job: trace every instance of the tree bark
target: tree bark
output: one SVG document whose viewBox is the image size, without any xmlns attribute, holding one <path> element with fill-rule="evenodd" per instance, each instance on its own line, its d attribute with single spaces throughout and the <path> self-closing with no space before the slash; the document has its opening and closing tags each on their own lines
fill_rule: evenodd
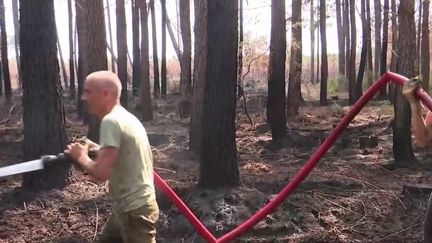
<svg viewBox="0 0 432 243">
<path fill-rule="evenodd" d="M 133 56 L 133 68 L 132 75 L 133 79 L 132 84 L 132 91 L 134 96 L 138 96 L 141 82 L 141 77 L 140 75 L 141 73 L 140 68 L 141 70 L 140 53 L 140 44 L 139 39 L 140 33 L 140 29 L 139 24 L 140 26 L 139 11 L 139 0 L 133 0 L 131 1 L 132 13 L 132 34 Z"/>
<path fill-rule="evenodd" d="M 361 56 L 358 74 L 357 76 L 356 89 L 356 101 L 360 98 L 363 93 L 362 87 L 364 74 L 366 65 L 367 53 L 367 28 L 365 0 L 361 0 L 361 10 L 360 10 L 362 25 L 362 45 Z"/>
<path fill-rule="evenodd" d="M 162 54 L 161 61 L 161 94 L 163 98 L 165 98 L 167 94 L 167 76 L 166 55 L 166 24 L 167 20 L 166 5 L 166 0 L 161 0 L 161 5 L 162 11 L 161 16 L 162 14 L 162 25 L 161 29 L 162 33 L 161 42 L 162 48 L 161 46 L 162 51 L 161 56 Z"/>
<path fill-rule="evenodd" d="M 211 189 L 233 187 L 238 186 L 240 182 L 237 160 L 235 119 L 236 95 L 237 56 L 238 42 L 238 5 L 237 1 L 227 0 L 222 1 L 209 1 L 208 4 L 207 40 L 206 67 L 204 95 L 203 124 L 202 152 L 200 158 L 200 169 L 199 186 Z"/>
<path fill-rule="evenodd" d="M 300 105 L 301 97 L 301 83 L 302 61 L 302 16 L 301 12 L 302 2 L 301 0 L 293 0 L 292 5 L 292 28 L 291 51 L 290 65 L 289 76 L 289 82 L 287 100 L 287 117 L 292 119 L 298 115 Z"/>
<path fill-rule="evenodd" d="M 399 18 L 400 22 L 399 27 L 399 33 L 403 33 L 405 34 L 400 36 L 399 51 L 400 58 L 398 60 L 398 73 L 407 77 L 414 77 L 417 73 L 415 62 L 416 56 L 412 54 L 416 52 L 416 33 L 414 14 L 414 6 L 415 0 L 404 0 L 400 2 L 399 11 Z M 397 87 L 396 95 L 394 104 L 395 112 L 395 123 L 393 129 L 393 153 L 396 163 L 415 159 L 413 151 L 411 137 L 411 111 L 408 103 L 401 93 L 401 87 Z"/>
<path fill-rule="evenodd" d="M 346 23 L 342 23 L 342 17 L 341 0 L 336 0 L 336 19 L 338 38 L 338 51 L 339 49 L 338 56 L 338 65 L 339 75 L 345 75 L 345 54 L 344 56 L 345 50 L 345 41 L 344 30 L 343 25 Z"/>
<path fill-rule="evenodd" d="M 271 11 L 271 25 L 270 48 L 270 53 L 268 71 L 268 89 L 267 112 L 267 121 L 270 125 L 273 140 L 280 140 L 286 136 L 286 113 L 285 76 L 286 46 L 286 35 L 285 12 L 285 4 L 284 0 L 272 0 Z"/>
<path fill-rule="evenodd" d="M 20 0 L 20 20 L 21 30 L 20 41 L 23 87 L 23 114 L 24 136 L 23 146 L 24 160 L 38 159 L 41 155 L 57 154 L 63 150 L 67 140 L 65 129 L 65 116 L 61 96 L 60 78 L 58 73 L 57 42 L 53 0 Z M 71 164 L 67 162 L 62 162 L 32 173 L 23 174 L 23 189 L 30 192 L 54 188 L 63 188 L 66 184 Z"/>
<path fill-rule="evenodd" d="M 87 10 L 85 5 L 83 5 L 82 1 L 75 1 L 76 15 L 77 36 L 78 42 L 78 62 L 77 75 L 78 87 L 77 106 L 78 114 L 80 119 L 84 118 L 84 107 L 83 103 L 81 99 L 83 92 L 83 87 L 85 78 L 87 73 L 86 55 L 86 50 L 87 46 L 86 41 L 87 29 L 87 25 L 85 17 L 87 14 Z"/>
<path fill-rule="evenodd" d="M 1 57 L 2 61 L 3 77 L 5 92 L 5 98 L 9 101 L 11 100 L 12 92 L 11 86 L 11 82 L 9 68 L 8 52 L 7 39 L 6 24 L 5 15 L 4 0 L 0 0 L 0 19 L 1 23 L 0 27 L 1 33 Z"/>
<path fill-rule="evenodd" d="M 392 15 L 391 19 L 392 25 L 391 30 L 392 28 L 392 38 L 391 53 L 390 70 L 394 72 L 397 72 L 398 55 L 398 36 L 397 15 L 397 7 L 396 0 L 391 0 L 391 9 Z M 395 84 L 391 83 L 389 86 L 389 100 L 394 103 L 395 97 Z"/>
<path fill-rule="evenodd" d="M 193 90 L 194 88 L 193 96 L 191 122 L 189 138 L 190 138 L 189 144 L 190 150 L 198 154 L 199 154 L 201 150 L 202 126 L 203 107 L 204 99 L 204 91 L 206 67 L 207 45 L 207 0 L 194 0 L 194 10 L 195 15 L 194 30 L 195 35 L 194 48 L 194 81 Z"/>
<path fill-rule="evenodd" d="M 243 90 L 242 76 L 243 72 L 243 40 L 244 36 L 243 31 L 243 0 L 239 0 L 239 30 L 238 57 L 238 64 L 237 83 L 237 99 L 241 98 L 241 94 Z"/>
<path fill-rule="evenodd" d="M 320 105 L 322 106 L 326 106 L 327 104 L 327 90 L 328 68 L 327 51 L 326 20 L 326 0 L 320 0 L 320 15 L 321 47 L 321 56 L 322 60 L 321 65 L 321 75 L 320 96 Z"/>
<path fill-rule="evenodd" d="M 349 78 L 349 102 L 351 105 L 354 104 L 356 96 L 355 94 L 356 82 L 356 31 L 352 30 L 356 30 L 355 11 L 355 0 L 350 0 L 350 10 L 351 30 L 351 34 L 350 55 L 350 62 L 349 69 L 350 67 Z"/>
<path fill-rule="evenodd" d="M 374 72 L 375 75 L 374 78 L 377 79 L 379 75 L 380 69 L 381 47 L 381 35 L 382 19 L 381 17 L 382 13 L 381 0 L 374 0 L 374 4 L 375 22 L 375 45 Z"/>
<path fill-rule="evenodd" d="M 70 89 L 70 94 L 73 99 L 75 99 L 75 93 L 76 89 L 75 82 L 75 77 L 74 56 L 74 41 L 73 37 L 74 35 L 73 26 L 72 5 L 72 0 L 68 0 L 68 10 L 69 30 L 69 69 Z"/>
<path fill-rule="evenodd" d="M 156 20 L 155 15 L 154 0 L 150 0 L 149 5 L 151 6 L 149 6 L 151 13 L 152 36 L 153 54 L 153 80 L 154 80 L 153 84 L 154 91 L 153 89 L 153 94 L 155 99 L 159 98 L 161 93 L 160 89 L 159 68 L 158 58 L 157 39 Z"/>
<path fill-rule="evenodd" d="M 17 76 L 19 87 L 22 87 L 21 68 L 20 59 L 19 45 L 20 39 L 19 29 L 20 31 L 19 22 L 19 21 L 18 0 L 12 0 L 12 4 L 13 22 L 14 26 L 15 50 L 15 58 L 17 66 Z"/>
<path fill-rule="evenodd" d="M 344 25 L 346 41 L 345 42 L 346 46 L 345 51 L 345 73 L 346 79 L 348 83 L 348 92 L 350 92 L 350 76 L 351 76 L 350 72 L 351 72 L 350 68 L 351 58 L 350 54 L 351 36 L 350 27 L 349 8 L 350 10 L 349 4 L 349 0 L 343 0 Z"/>
<path fill-rule="evenodd" d="M 186 90 L 190 90 L 191 86 L 191 32 L 190 27 L 191 29 L 190 20 L 190 0 L 180 0 L 180 20 L 181 34 L 183 46 L 183 52 L 181 58 L 181 63 L 180 92 L 182 96 L 186 95 Z"/>
<path fill-rule="evenodd" d="M 127 30 L 126 26 L 125 5 L 125 0 L 116 0 L 116 21 L 117 29 L 116 27 L 117 46 L 118 64 L 117 62 L 118 75 L 120 79 L 122 85 L 121 98 L 121 103 L 123 107 L 127 108 L 128 104 L 128 88 L 127 84 L 128 84 L 127 80 L 128 76 L 127 69 Z"/>
<path fill-rule="evenodd" d="M 367 86 L 370 86 L 373 82 L 373 53 L 372 45 L 371 18 L 371 13 L 370 0 L 366 0 L 366 9 L 367 29 L 367 59 L 366 63 L 367 67 Z"/>
<path fill-rule="evenodd" d="M 418 20 L 417 25 L 418 23 L 417 32 L 416 50 L 417 56 L 418 54 L 418 59 L 416 59 L 416 63 L 418 66 L 419 71 L 421 71 L 421 67 L 420 63 L 421 57 L 421 47 L 420 49 L 421 43 L 422 25 L 423 6 L 422 1 L 423 3 L 423 0 L 419 0 L 419 10 Z"/>
<path fill-rule="evenodd" d="M 429 9 L 430 1 L 428 0 L 424 0 L 423 3 L 423 18 L 422 29 L 421 50 L 421 72 L 423 81 L 422 86 L 425 91 L 429 92 L 430 67 L 430 57 L 429 36 Z"/>
<path fill-rule="evenodd" d="M 109 0 L 106 0 L 106 4 L 108 27 L 109 45 L 111 48 L 115 48 L 113 46 L 112 24 L 111 26 L 111 16 Z M 112 72 L 116 72 L 115 63 L 115 56 L 113 52 L 111 52 L 111 68 Z"/>
<path fill-rule="evenodd" d="M 313 12 L 314 6 L 314 0 L 311 0 L 310 3 L 310 33 L 311 53 L 311 57 L 310 70 L 311 74 L 310 81 L 312 84 L 315 83 L 315 39 L 315 29 L 314 10 Z"/>
<path fill-rule="evenodd" d="M 153 113 L 152 109 L 150 89 L 149 72 L 149 45 L 148 22 L 148 17 L 146 0 L 140 0 L 140 6 L 141 28 L 141 76 L 142 80 L 141 89 L 141 100 L 142 104 L 143 120 L 148 121 L 153 119 Z"/>
</svg>

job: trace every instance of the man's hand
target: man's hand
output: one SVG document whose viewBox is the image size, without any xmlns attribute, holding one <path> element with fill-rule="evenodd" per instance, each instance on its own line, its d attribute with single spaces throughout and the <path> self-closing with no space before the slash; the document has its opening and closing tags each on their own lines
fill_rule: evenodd
<svg viewBox="0 0 432 243">
<path fill-rule="evenodd" d="M 89 160 L 88 153 L 88 145 L 84 145 L 80 143 L 76 142 L 75 142 L 68 145 L 67 144 L 67 149 L 64 150 L 64 153 L 69 156 L 72 159 L 79 164 L 82 164 Z"/>
<path fill-rule="evenodd" d="M 402 92 L 405 97 L 412 107 L 419 107 L 420 103 L 419 99 L 416 97 L 415 92 L 417 89 L 421 87 L 422 80 L 418 77 L 414 77 L 405 83 L 402 89 Z"/>
</svg>

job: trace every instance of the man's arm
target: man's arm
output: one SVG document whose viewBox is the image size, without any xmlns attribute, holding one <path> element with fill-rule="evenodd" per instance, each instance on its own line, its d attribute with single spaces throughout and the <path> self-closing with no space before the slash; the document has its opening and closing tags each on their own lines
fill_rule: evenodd
<svg viewBox="0 0 432 243">
<path fill-rule="evenodd" d="M 422 147 L 425 147 L 431 144 L 432 133 L 431 129 L 432 123 L 432 112 L 428 111 L 425 119 L 423 119 L 422 112 L 422 108 L 419 102 L 417 105 L 411 105 L 412 117 L 412 130 L 417 144 Z"/>
<path fill-rule="evenodd" d="M 80 166 L 86 171 L 94 178 L 99 181 L 103 182 L 109 179 L 114 165 L 118 158 L 119 152 L 118 148 L 113 146 L 107 146 L 100 149 L 98 153 L 97 157 L 94 161 L 88 156 L 86 147 L 78 143 L 69 144 L 64 153 L 71 155 Z"/>
</svg>

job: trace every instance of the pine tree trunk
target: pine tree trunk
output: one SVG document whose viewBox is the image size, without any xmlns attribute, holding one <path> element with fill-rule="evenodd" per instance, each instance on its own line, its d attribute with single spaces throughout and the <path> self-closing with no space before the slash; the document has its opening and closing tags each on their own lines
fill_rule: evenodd
<svg viewBox="0 0 432 243">
<path fill-rule="evenodd" d="M 241 93 L 240 88 L 243 89 L 242 77 L 243 71 L 243 40 L 244 36 L 243 31 L 243 0 L 239 0 L 239 30 L 238 57 L 238 64 L 237 83 L 237 99 L 241 98 Z"/>
<path fill-rule="evenodd" d="M 348 83 L 348 92 L 350 92 L 350 72 L 351 72 L 350 68 L 351 58 L 350 53 L 351 53 L 350 49 L 351 41 L 350 22 L 349 15 L 349 0 L 343 0 L 344 2 L 343 6 L 344 20 L 344 25 L 346 41 L 345 42 L 346 46 L 345 51 L 345 73 L 346 79 Z"/>
<path fill-rule="evenodd" d="M 350 105 L 354 104 L 356 96 L 356 91 L 355 93 L 356 85 L 356 31 L 352 30 L 356 30 L 355 11 L 355 0 L 350 0 L 350 10 L 351 30 L 350 59 L 350 63 L 349 67 L 350 71 L 349 74 L 349 101 Z"/>
<path fill-rule="evenodd" d="M 189 136 L 190 140 L 189 144 L 190 150 L 197 154 L 199 154 L 201 150 L 202 126 L 203 128 L 202 122 L 204 98 L 204 91 L 206 67 L 207 45 L 207 0 L 194 0 L 195 19 L 194 26 L 195 37 L 194 46 L 194 68 L 193 103 L 192 101 L 193 106 L 191 118 L 190 132 Z"/>
<path fill-rule="evenodd" d="M 113 45 L 113 39 L 112 30 L 111 17 L 110 4 L 109 0 L 106 0 L 107 19 L 108 29 L 109 42 L 109 46 L 110 48 L 114 48 Z M 111 68 L 112 72 L 116 72 L 115 66 L 115 62 L 114 60 L 116 59 L 114 53 L 115 52 L 111 52 Z"/>
<path fill-rule="evenodd" d="M 367 53 L 367 28 L 366 13 L 365 4 L 366 6 L 365 0 L 361 0 L 361 10 L 360 10 L 362 25 L 362 45 L 361 56 L 358 74 L 357 76 L 356 89 L 356 101 L 360 98 L 363 93 L 362 87 L 364 74 L 366 65 Z"/>
<path fill-rule="evenodd" d="M 397 15 L 397 7 L 396 0 L 391 0 L 391 11 L 392 15 L 391 19 L 392 25 L 391 30 L 392 28 L 392 45 L 390 66 L 390 70 L 394 72 L 397 72 L 398 55 L 399 48 L 398 47 L 398 36 Z M 391 83 L 389 86 L 389 100 L 394 103 L 395 97 L 395 84 Z"/>
<path fill-rule="evenodd" d="M 372 45 L 371 18 L 371 13 L 370 0 L 366 0 L 366 9 L 367 29 L 367 59 L 366 63 L 367 67 L 367 85 L 368 87 L 374 82 L 373 77 L 373 52 Z"/>
<path fill-rule="evenodd" d="M 70 89 L 70 94 L 73 99 L 75 99 L 75 88 L 76 90 L 75 81 L 75 77 L 74 56 L 74 41 L 73 37 L 74 35 L 73 26 L 72 5 L 72 0 L 68 0 L 68 10 L 69 30 L 69 69 Z"/>
<path fill-rule="evenodd" d="M 10 101 L 12 95 L 11 82 L 9 69 L 8 52 L 7 37 L 6 26 L 5 15 L 4 0 L 0 0 L 0 20 L 1 26 L 0 24 L 1 36 L 1 53 L 3 77 L 5 91 L 5 95 L 6 99 Z"/>
<path fill-rule="evenodd" d="M 125 5 L 125 0 L 116 0 L 116 25 L 117 49 L 118 61 L 117 65 L 118 73 L 122 86 L 121 97 L 121 103 L 123 107 L 127 108 L 128 104 L 128 88 L 127 84 L 128 84 L 127 80 L 128 76 L 127 69 L 127 30 L 126 26 Z"/>
<path fill-rule="evenodd" d="M 272 0 L 271 11 L 271 26 L 270 47 L 270 51 L 268 75 L 268 90 L 267 113 L 267 121 L 270 125 L 273 140 L 280 140 L 286 136 L 286 113 L 285 76 L 286 46 L 286 39 L 285 8 L 285 4 L 284 0 Z"/>
<path fill-rule="evenodd" d="M 150 0 L 149 5 L 151 6 L 149 6 L 151 13 L 152 36 L 153 54 L 153 74 L 154 83 L 153 87 L 154 89 L 153 94 L 155 99 L 159 98 L 161 93 L 160 89 L 159 70 L 158 58 L 157 39 L 156 20 L 155 15 L 154 0 Z"/>
<path fill-rule="evenodd" d="M 23 146 L 24 160 L 38 159 L 43 155 L 56 154 L 63 151 L 67 141 L 65 129 L 65 116 L 60 91 L 60 78 L 58 73 L 57 42 L 53 0 L 20 0 L 20 20 L 21 30 L 20 41 L 23 87 L 23 114 L 24 136 Z M 27 173 L 23 175 L 23 189 L 30 192 L 53 188 L 63 188 L 66 184 L 71 164 L 66 162 L 53 165 L 33 173 Z"/>
<path fill-rule="evenodd" d="M 345 41 L 344 30 L 342 21 L 342 17 L 341 0 L 336 0 L 336 19 L 338 38 L 338 51 L 339 49 L 338 56 L 338 65 L 339 75 L 345 75 L 345 54 L 344 56 L 345 50 Z"/>
<path fill-rule="evenodd" d="M 76 18 L 77 33 L 78 45 L 77 47 L 78 51 L 78 60 L 77 77 L 78 85 L 77 106 L 78 114 L 80 119 L 84 118 L 84 107 L 83 103 L 81 99 L 83 92 L 83 87 L 87 72 L 86 55 L 86 48 L 87 46 L 86 41 L 87 29 L 87 25 L 85 17 L 87 13 L 87 10 L 83 4 L 82 0 L 76 1 L 75 0 Z"/>
<path fill-rule="evenodd" d="M 186 90 L 190 90 L 191 86 L 191 32 L 190 27 L 191 29 L 190 20 L 190 0 L 180 0 L 180 18 L 181 34 L 183 46 L 183 52 L 181 60 L 180 92 L 183 96 L 186 94 Z"/>
<path fill-rule="evenodd" d="M 383 22 L 383 29 L 382 44 L 380 62 L 380 76 L 384 74 L 387 70 L 387 59 L 388 39 L 388 29 L 389 15 L 388 17 L 389 11 L 389 0 L 384 0 L 384 10 L 383 15 L 384 13 Z M 379 93 L 379 98 L 384 100 L 387 96 L 387 86 L 381 89 Z"/>
<path fill-rule="evenodd" d="M 140 0 L 140 6 L 141 28 L 141 76 L 142 80 L 141 89 L 141 100 L 142 104 L 143 120 L 148 121 L 153 119 L 153 113 L 152 109 L 150 89 L 149 70 L 149 45 L 148 22 L 148 17 L 146 0 Z"/>
<path fill-rule="evenodd" d="M 321 67 L 321 73 L 320 94 L 320 105 L 322 106 L 326 106 L 327 104 L 327 88 L 328 70 L 327 49 L 326 23 L 326 0 L 320 0 L 320 15 L 321 47 L 321 60 L 322 58 Z"/>
<path fill-rule="evenodd" d="M 213 189 L 235 187 L 239 185 L 240 181 L 237 160 L 235 118 L 236 97 L 238 33 L 238 1 L 226 0 L 224 1 L 208 1 L 207 44 L 208 48 L 206 60 L 206 67 L 204 95 L 203 124 L 202 152 L 200 158 L 200 167 L 199 186 Z"/>
<path fill-rule="evenodd" d="M 162 14 L 162 25 L 161 29 L 162 33 L 161 42 L 162 47 L 160 48 L 162 49 L 161 56 L 162 54 L 161 61 L 161 94 L 163 98 L 165 98 L 167 94 L 167 75 L 166 54 L 166 26 L 167 16 L 166 9 L 166 0 L 161 0 L 161 5 L 162 11 L 161 16 Z"/>
<path fill-rule="evenodd" d="M 314 6 L 314 0 L 311 0 L 310 3 L 310 40 L 311 54 L 310 73 L 311 71 L 310 81 L 312 84 L 315 83 L 315 39 L 315 29 L 314 10 L 313 12 Z"/>
<path fill-rule="evenodd" d="M 380 69 L 381 48 L 381 30 L 382 24 L 381 17 L 382 13 L 381 0 L 374 0 L 374 4 L 375 24 L 375 44 L 374 71 L 374 79 L 377 79 L 379 75 Z"/>
<path fill-rule="evenodd" d="M 64 85 L 64 89 L 70 89 L 70 86 L 68 80 L 67 73 L 64 61 L 63 54 L 60 42 L 58 39 L 57 44 L 58 48 L 59 60 L 61 68 L 62 75 L 60 79 L 60 81 L 62 77 L 63 79 Z M 58 29 L 56 25 L 56 36 L 60 36 L 58 34 Z"/>
<path fill-rule="evenodd" d="M 423 81 L 423 85 L 422 86 L 425 91 L 429 92 L 430 67 L 430 57 L 429 36 L 429 9 L 430 1 L 428 0 L 424 0 L 423 3 L 423 18 L 422 29 L 421 50 L 421 72 Z"/>
<path fill-rule="evenodd" d="M 407 77 L 414 77 L 417 73 L 415 63 L 416 55 L 412 54 L 416 52 L 416 32 L 414 14 L 414 4 L 415 0 L 404 0 L 400 2 L 399 11 L 399 33 L 405 33 L 401 35 L 399 41 L 399 52 L 400 57 L 398 60 L 398 73 Z M 401 93 L 401 87 L 397 87 L 394 107 L 395 109 L 395 123 L 393 129 L 393 152 L 396 163 L 411 160 L 415 159 L 413 151 L 411 137 L 411 111 L 408 103 Z"/>
<path fill-rule="evenodd" d="M 418 55 L 418 59 L 416 59 L 416 63 L 419 70 L 421 73 L 421 67 L 420 63 L 421 57 L 421 47 L 420 49 L 421 43 L 422 24 L 423 5 L 422 3 L 423 1 L 424 0 L 419 0 L 418 11 L 419 12 L 418 16 L 418 20 L 417 25 L 418 23 L 417 32 L 416 51 L 416 52 Z"/>
<path fill-rule="evenodd" d="M 132 91 L 134 96 L 138 96 L 141 82 L 141 75 L 140 77 L 141 72 L 140 51 L 140 41 L 139 43 L 140 30 L 139 25 L 140 27 L 139 10 L 139 0 L 132 0 L 131 4 L 132 6 L 132 34 L 133 56 L 133 68 L 132 75 L 133 79 L 132 84 Z"/>
<path fill-rule="evenodd" d="M 19 86 L 20 87 L 22 87 L 21 68 L 20 61 L 20 56 L 19 47 L 20 39 L 19 28 L 20 30 L 19 23 L 19 17 L 18 4 L 18 0 L 12 0 L 12 4 L 13 22 L 14 26 L 15 50 L 15 57 L 17 68 L 17 78 Z"/>
</svg>

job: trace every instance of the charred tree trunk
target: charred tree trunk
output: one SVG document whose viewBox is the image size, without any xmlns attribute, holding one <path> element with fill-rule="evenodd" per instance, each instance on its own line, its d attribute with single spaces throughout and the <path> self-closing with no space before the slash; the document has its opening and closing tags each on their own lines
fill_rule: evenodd
<svg viewBox="0 0 432 243">
<path fill-rule="evenodd" d="M 78 45 L 77 44 L 78 54 L 78 58 L 77 79 L 78 87 L 77 106 L 78 114 L 80 119 L 84 118 L 84 106 L 81 97 L 83 93 L 83 87 L 87 72 L 86 53 L 87 43 L 86 45 L 87 25 L 85 17 L 87 13 L 87 10 L 81 1 L 75 1 L 76 13 L 76 22 Z"/>
<path fill-rule="evenodd" d="M 159 69 L 158 57 L 157 40 L 156 19 L 155 15 L 154 0 L 150 0 L 149 5 L 151 6 L 149 6 L 151 13 L 152 36 L 153 54 L 153 81 L 154 79 L 153 86 L 154 90 L 153 91 L 154 98 L 156 99 L 160 97 L 160 90 Z"/>
<path fill-rule="evenodd" d="M 373 82 L 373 53 L 372 45 L 371 18 L 371 13 L 370 0 L 366 0 L 366 9 L 367 29 L 367 59 L 366 63 L 367 67 L 367 86 L 370 86 Z"/>
<path fill-rule="evenodd" d="M 345 50 L 345 43 L 344 28 L 342 21 L 342 17 L 341 0 L 336 0 L 336 19 L 338 38 L 338 51 L 339 49 L 338 56 L 338 65 L 339 75 L 345 75 L 345 54 L 344 56 Z"/>
<path fill-rule="evenodd" d="M 391 16 L 392 28 L 391 26 L 392 32 L 391 58 L 390 65 L 390 70 L 394 72 L 397 72 L 398 55 L 398 36 L 397 15 L 397 7 L 396 0 L 391 0 L 391 10 L 392 18 Z M 389 86 L 389 100 L 394 103 L 395 97 L 395 84 L 391 83 Z"/>
<path fill-rule="evenodd" d="M 356 91 L 355 93 L 356 85 L 356 34 L 355 7 L 355 0 L 350 0 L 350 12 L 351 34 L 350 55 L 350 62 L 349 69 L 350 67 L 349 78 L 349 102 L 351 105 L 354 104 L 356 96 Z"/>
<path fill-rule="evenodd" d="M 8 52 L 7 37 L 6 26 L 5 15 L 4 0 L 0 0 L 0 17 L 1 43 L 1 53 L 2 65 L 3 77 L 5 92 L 5 98 L 10 101 L 12 95 L 11 82 L 9 68 Z"/>
<path fill-rule="evenodd" d="M 161 46 L 162 51 L 161 56 L 162 54 L 161 61 L 161 94 L 163 98 L 165 98 L 167 94 L 167 75 L 166 54 L 166 23 L 167 19 L 166 6 L 166 0 L 161 0 L 161 8 L 162 14 L 161 12 L 162 18 L 162 25 L 161 29 L 162 33 L 161 42 L 162 48 Z"/>
<path fill-rule="evenodd" d="M 415 63 L 416 55 L 412 55 L 416 50 L 414 7 L 415 0 L 404 0 L 400 2 L 399 11 L 399 33 L 403 33 L 405 34 L 400 36 L 399 51 L 400 57 L 398 60 L 398 73 L 407 77 L 413 77 L 417 75 L 417 72 Z M 397 87 L 396 95 L 394 104 L 395 112 L 395 121 L 393 131 L 393 152 L 396 163 L 415 159 L 413 151 L 411 137 L 411 111 L 408 103 L 401 93 L 401 87 Z"/>
<path fill-rule="evenodd" d="M 181 34 L 183 46 L 183 52 L 181 58 L 181 67 L 180 88 L 180 92 L 183 96 L 186 95 L 186 90 L 190 90 L 191 86 L 191 40 L 190 9 L 190 0 L 180 0 L 180 18 Z"/>
<path fill-rule="evenodd" d="M 109 0 L 106 0 L 106 4 L 108 27 L 109 45 L 109 46 L 111 49 L 114 48 L 113 45 L 112 25 L 111 24 L 111 14 L 110 9 Z M 115 66 L 115 62 L 114 60 L 116 59 L 114 53 L 115 52 L 110 52 L 111 54 L 111 68 L 112 72 L 116 72 Z"/>
<path fill-rule="evenodd" d="M 242 95 L 243 89 L 242 75 L 243 73 L 243 23 L 243 0 L 239 0 L 239 33 L 238 54 L 238 63 L 237 84 L 237 99 L 240 99 Z"/>
<path fill-rule="evenodd" d="M 300 104 L 301 98 L 301 83 L 302 61 L 302 8 L 302 0 L 293 0 L 292 5 L 292 28 L 291 51 L 290 65 L 289 76 L 289 81 L 287 101 L 287 118 L 293 118 L 297 116 L 299 111 Z"/>
<path fill-rule="evenodd" d="M 270 125 L 273 140 L 279 140 L 285 137 L 286 133 L 286 113 L 285 104 L 286 100 L 285 93 L 285 72 L 286 50 L 286 39 L 285 8 L 285 4 L 284 0 L 272 0 L 271 9 L 271 25 L 270 48 L 270 54 L 268 72 L 268 89 L 267 112 L 267 121 Z"/>
<path fill-rule="evenodd" d="M 125 0 L 116 0 L 116 25 L 117 49 L 118 61 L 117 65 L 118 73 L 122 86 L 121 97 L 121 103 L 126 109 L 128 105 L 128 88 L 127 84 L 128 84 L 127 80 L 128 76 L 127 69 L 127 30 L 126 26 L 125 5 Z"/>
<path fill-rule="evenodd" d="M 240 181 L 237 159 L 235 119 L 236 96 L 238 36 L 238 1 L 226 0 L 224 1 L 208 1 L 207 44 L 206 67 L 204 95 L 203 124 L 202 150 L 200 158 L 200 174 L 198 183 L 200 187 L 216 189 L 217 188 L 226 188 L 238 186 Z"/>
<path fill-rule="evenodd" d="M 365 4 L 366 6 L 365 0 L 361 0 L 361 8 L 360 13 L 361 11 L 362 31 L 362 45 L 361 56 L 358 74 L 357 76 L 356 89 L 356 101 L 360 98 L 363 93 L 362 87 L 364 74 L 366 65 L 367 53 L 367 28 L 366 13 Z"/>
<path fill-rule="evenodd" d="M 74 33 L 73 26 L 72 5 L 72 0 L 68 0 L 68 10 L 69 30 L 69 70 L 70 90 L 70 94 L 73 99 L 75 99 L 75 93 L 76 89 L 75 82 L 75 77 L 74 56 L 74 38 L 73 40 Z"/>
<path fill-rule="evenodd" d="M 310 33 L 311 53 L 311 57 L 310 70 L 311 74 L 310 81 L 312 84 L 315 83 L 315 39 L 315 29 L 314 10 L 314 0 L 311 0 L 310 3 Z"/>
<path fill-rule="evenodd" d="M 421 43 L 422 25 L 423 3 L 422 5 L 423 0 L 419 0 L 419 11 L 418 20 L 417 25 L 418 23 L 417 32 L 416 50 L 417 56 L 418 54 L 418 59 L 416 59 L 419 71 L 422 71 L 420 70 L 421 66 L 420 64 L 421 56 L 421 47 L 420 49 Z"/>
<path fill-rule="evenodd" d="M 153 119 L 153 113 L 152 109 L 150 92 L 149 69 L 149 45 L 148 22 L 148 18 L 147 5 L 146 0 L 140 0 L 140 6 L 141 28 L 141 38 L 142 36 L 141 45 L 141 76 L 142 80 L 141 89 L 141 100 L 142 104 L 143 120 L 148 121 Z"/>
<path fill-rule="evenodd" d="M 320 99 L 320 105 L 324 106 L 327 105 L 327 90 L 328 68 L 327 51 L 326 20 L 326 1 L 324 0 L 320 0 L 320 23 L 321 45 L 321 56 L 322 60 L 321 65 L 321 72 Z"/>
<path fill-rule="evenodd" d="M 140 50 L 140 44 L 139 40 L 140 32 L 139 23 L 140 25 L 139 10 L 139 4 L 138 4 L 140 0 L 133 0 L 131 1 L 132 9 L 132 34 L 133 56 L 133 68 L 132 75 L 133 79 L 132 84 L 132 91 L 134 96 L 138 96 L 141 82 L 141 73 Z"/>
<path fill-rule="evenodd" d="M 374 0 L 374 4 L 375 24 L 375 45 L 374 72 L 374 78 L 377 79 L 379 75 L 380 69 L 381 48 L 381 33 L 382 17 L 381 19 L 382 13 L 381 0 Z"/>
<path fill-rule="evenodd" d="M 384 0 L 384 10 L 383 15 L 384 13 L 383 22 L 383 27 L 382 46 L 381 50 L 380 67 L 380 76 L 384 74 L 387 70 L 387 59 L 388 39 L 388 32 L 389 12 L 389 0 Z M 386 87 L 381 89 L 379 93 L 379 98 L 384 100 L 387 96 L 387 85 Z"/>
<path fill-rule="evenodd" d="M 20 59 L 19 45 L 20 41 L 20 36 L 19 31 L 20 33 L 19 20 L 18 1 L 19 0 L 12 0 L 12 4 L 13 22 L 14 26 L 15 50 L 15 58 L 17 66 L 17 78 L 19 86 L 20 87 L 22 87 L 21 68 Z"/>
<path fill-rule="evenodd" d="M 64 84 L 64 89 L 70 89 L 69 83 L 68 80 L 67 73 L 64 61 L 63 54 L 61 46 L 59 39 L 57 42 L 57 44 L 58 48 L 59 60 L 61 67 L 62 76 Z M 58 39 L 58 37 L 58 29 L 56 26 L 56 35 Z"/>
<path fill-rule="evenodd" d="M 38 159 L 42 155 L 62 153 L 67 140 L 65 129 L 65 119 L 64 110 L 60 93 L 61 89 L 58 71 L 59 66 L 57 56 L 57 40 L 53 0 L 20 0 L 20 21 L 21 27 L 20 43 L 23 86 L 23 110 L 24 140 L 23 144 L 24 160 Z M 54 188 L 62 188 L 66 185 L 69 174 L 70 163 L 64 162 L 46 168 L 37 172 L 24 174 L 22 187 L 25 191 L 32 192 Z"/>
<path fill-rule="evenodd" d="M 346 79 L 348 83 L 348 92 L 350 92 L 350 75 L 351 77 L 350 71 L 351 73 L 350 67 L 351 59 L 350 52 L 351 38 L 349 12 L 350 7 L 349 6 L 349 0 L 343 0 L 343 4 L 344 22 L 345 35 L 346 39 L 345 42 L 346 46 L 345 51 L 345 73 Z"/>
<path fill-rule="evenodd" d="M 429 92 L 429 88 L 430 68 L 430 57 L 429 36 L 429 9 L 430 1 L 428 0 L 424 0 L 423 3 L 423 18 L 422 29 L 421 50 L 421 71 L 423 82 L 422 86 L 425 91 Z"/>
</svg>

